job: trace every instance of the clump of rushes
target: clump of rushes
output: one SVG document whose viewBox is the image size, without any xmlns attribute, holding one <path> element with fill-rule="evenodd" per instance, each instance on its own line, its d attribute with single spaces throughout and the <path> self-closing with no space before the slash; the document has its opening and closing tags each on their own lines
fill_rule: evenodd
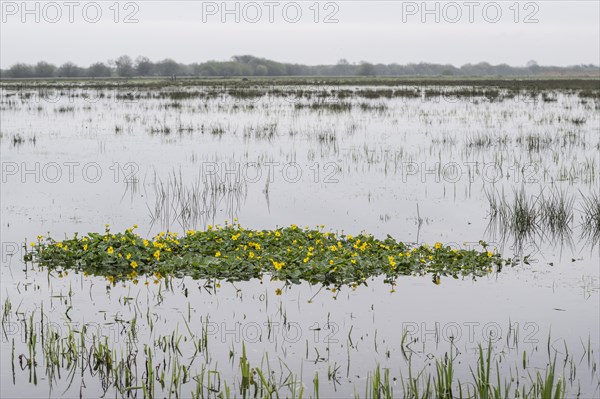
<svg viewBox="0 0 600 399">
<path fill-rule="evenodd" d="M 300 228 L 295 225 L 274 230 L 250 230 L 237 225 L 226 224 L 225 226 L 208 226 L 206 231 L 189 230 L 182 236 L 169 232 L 162 232 L 151 239 L 145 239 L 134 232 L 136 226 L 121 233 L 112 233 L 107 224 L 105 234 L 93 233 L 81 237 L 75 233 L 73 238 L 60 241 L 39 236 L 37 242 L 31 243 L 31 251 L 27 252 L 24 259 L 56 271 L 61 275 L 69 269 L 89 275 L 104 276 L 111 283 L 126 280 L 137 282 L 143 276 L 157 283 L 164 276 L 178 277 L 189 276 L 195 279 L 219 279 L 231 281 L 250 280 L 268 274 L 273 278 L 290 283 L 306 282 L 328 286 L 361 285 L 370 277 L 383 276 L 386 283 L 393 283 L 398 276 L 431 274 L 433 283 L 440 284 L 440 276 L 467 276 L 478 277 L 501 269 L 503 265 L 512 262 L 487 249 L 487 243 L 480 241 L 483 250 L 456 249 L 441 244 L 410 246 L 389 236 L 384 241 L 364 233 L 356 236 L 342 235 L 323 231 L 323 225 L 316 229 Z"/>
</svg>

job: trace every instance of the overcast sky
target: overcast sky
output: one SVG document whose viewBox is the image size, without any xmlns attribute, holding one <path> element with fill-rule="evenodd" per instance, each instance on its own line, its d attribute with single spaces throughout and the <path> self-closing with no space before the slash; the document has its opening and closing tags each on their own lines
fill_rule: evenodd
<svg viewBox="0 0 600 399">
<path fill-rule="evenodd" d="M 117 8 L 114 1 L 81 2 L 64 0 L 53 2 L 27 2 L 25 10 L 21 1 L 1 1 L 0 66 L 5 68 L 17 62 L 35 63 L 41 59 L 57 64 L 69 61 L 85 66 L 97 61 L 107 61 L 125 53 L 133 57 L 144 55 L 155 61 L 169 57 L 184 63 L 229 59 L 233 55 L 250 54 L 285 62 L 312 64 L 331 64 L 344 57 L 353 63 L 363 60 L 378 63 L 394 63 L 427 62 L 460 65 L 485 61 L 495 64 L 525 65 L 530 59 L 544 65 L 600 64 L 600 1 L 521 1 L 483 1 L 427 2 L 425 6 L 431 13 L 426 14 L 422 2 L 382 1 L 311 1 L 272 1 L 240 2 L 228 1 L 226 7 L 233 12 L 225 15 L 222 2 L 182 1 L 120 1 Z"/>
</svg>

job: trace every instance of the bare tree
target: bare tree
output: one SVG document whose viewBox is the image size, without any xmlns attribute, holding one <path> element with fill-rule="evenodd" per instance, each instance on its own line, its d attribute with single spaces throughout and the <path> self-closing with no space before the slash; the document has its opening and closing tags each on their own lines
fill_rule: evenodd
<svg viewBox="0 0 600 399">
<path fill-rule="evenodd" d="M 148 57 L 142 56 L 140 56 L 136 58 L 135 65 L 136 72 L 138 76 L 149 76 L 151 73 L 154 66 L 154 64 L 150 61 Z"/>
<path fill-rule="evenodd" d="M 118 76 L 123 77 L 132 77 L 134 74 L 133 62 L 130 56 L 125 55 L 121 55 L 115 62 L 116 69 Z"/>
<path fill-rule="evenodd" d="M 41 61 L 36 64 L 35 69 L 35 76 L 38 77 L 53 77 L 55 74 L 57 69 L 56 66 L 44 61 Z"/>
</svg>

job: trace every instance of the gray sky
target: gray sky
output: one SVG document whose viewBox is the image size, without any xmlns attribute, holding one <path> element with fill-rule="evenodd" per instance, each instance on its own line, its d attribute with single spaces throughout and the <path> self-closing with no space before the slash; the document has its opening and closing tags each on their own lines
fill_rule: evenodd
<svg viewBox="0 0 600 399">
<path fill-rule="evenodd" d="M 5 68 L 17 62 L 34 63 L 41 59 L 57 64 L 69 61 L 85 66 L 93 62 L 114 59 L 122 54 L 147 56 L 154 61 L 170 57 L 184 63 L 229 59 L 233 55 L 250 54 L 279 61 L 312 64 L 331 64 L 343 57 L 354 63 L 363 60 L 386 63 L 432 62 L 459 65 L 483 61 L 521 65 L 532 59 L 543 65 L 600 64 L 600 1 L 485 1 L 427 2 L 425 6 L 432 13 L 426 14 L 422 2 L 392 1 L 320 1 L 286 1 L 226 2 L 232 14 L 224 14 L 223 2 L 181 1 L 120 1 L 117 8 L 114 1 L 65 1 L 26 2 L 27 11 L 20 1 L 1 1 L 0 66 Z"/>
</svg>

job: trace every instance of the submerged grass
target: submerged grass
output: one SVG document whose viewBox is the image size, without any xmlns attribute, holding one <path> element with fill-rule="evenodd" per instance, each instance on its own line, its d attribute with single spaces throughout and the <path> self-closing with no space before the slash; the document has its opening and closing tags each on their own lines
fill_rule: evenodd
<svg viewBox="0 0 600 399">
<path fill-rule="evenodd" d="M 600 243 L 600 194 L 593 192 L 588 196 L 582 193 L 582 238 L 588 240 L 593 246 Z"/>
<path fill-rule="evenodd" d="M 514 190 L 512 197 L 506 196 L 504 192 L 486 192 L 489 208 L 489 216 L 490 222 L 488 229 L 492 228 L 498 232 L 503 239 L 514 237 L 516 247 L 520 247 L 525 243 L 539 237 L 550 240 L 552 242 L 571 243 L 575 216 L 576 195 L 570 194 L 564 189 L 560 189 L 555 186 L 543 190 L 538 194 L 528 194 L 523 186 L 519 189 Z M 593 192 L 588 195 L 580 192 L 581 239 L 589 242 L 594 247 L 600 240 L 600 197 L 597 193 Z"/>
<path fill-rule="evenodd" d="M 28 374 L 28 383 L 37 385 L 41 381 L 47 381 L 50 387 L 50 395 L 60 392 L 64 395 L 79 389 L 79 396 L 143 397 L 148 398 L 162 397 L 223 398 L 318 398 L 330 393 L 340 383 L 354 384 L 355 398 L 387 399 L 398 398 L 427 398 L 434 399 L 471 398 L 490 399 L 494 398 L 561 399 L 568 397 L 595 397 L 599 389 L 597 366 L 590 343 L 582 350 L 588 357 L 588 362 L 578 361 L 579 353 L 572 354 L 565 341 L 563 352 L 553 349 L 549 335 L 547 357 L 538 366 L 528 365 L 525 359 L 531 358 L 539 349 L 524 350 L 522 368 L 517 358 L 513 364 L 505 358 L 505 351 L 490 339 L 484 344 L 479 344 L 472 359 L 464 359 L 451 341 L 449 352 L 437 355 L 430 354 L 422 369 L 417 369 L 413 363 L 413 355 L 417 355 L 404 340 L 408 330 L 403 331 L 402 347 L 410 351 L 410 356 L 391 360 L 400 370 L 376 364 L 367 368 L 366 378 L 340 380 L 336 378 L 319 379 L 319 369 L 305 378 L 302 372 L 294 372 L 281 356 L 272 364 L 268 353 L 259 351 L 254 347 L 248 352 L 246 342 L 242 341 L 238 367 L 233 366 L 230 371 L 210 360 L 208 344 L 195 352 L 185 349 L 200 339 L 191 329 L 189 335 L 180 333 L 177 328 L 164 335 L 154 335 L 150 342 L 140 341 L 136 333 L 137 315 L 117 335 L 123 342 L 84 325 L 65 323 L 67 328 L 63 329 L 56 323 L 42 324 L 45 318 L 43 308 L 39 317 L 36 311 L 23 315 L 22 322 L 27 348 L 15 349 L 14 338 L 12 345 L 12 364 L 13 386 L 18 373 Z M 583 393 L 576 374 L 583 375 L 591 371 L 590 389 Z M 230 357 L 234 356 L 239 348 L 232 342 Z"/>
<path fill-rule="evenodd" d="M 512 198 L 507 198 L 504 194 L 492 193 L 486 192 L 490 208 L 490 224 L 497 227 L 502 237 L 513 236 L 518 247 L 524 242 L 534 237 L 540 231 L 541 221 L 541 213 L 539 207 L 539 203 L 540 197 L 529 197 L 522 186 L 520 190 L 514 190 Z"/>
<path fill-rule="evenodd" d="M 412 246 L 388 237 L 384 241 L 365 233 L 355 236 L 322 231 L 323 226 L 317 229 L 300 228 L 295 225 L 274 230 L 249 230 L 237 225 L 226 224 L 225 226 L 209 226 L 206 231 L 189 230 L 180 238 L 177 233 L 161 233 L 151 239 L 145 239 L 133 232 L 135 227 L 114 235 L 107 226 L 104 234 L 92 233 L 60 241 L 39 236 L 38 241 L 31 243 L 31 250 L 24 259 L 59 272 L 59 278 L 66 270 L 75 270 L 88 274 L 104 276 L 111 282 L 128 279 L 137 282 L 139 276 L 153 276 L 156 281 L 165 276 L 181 277 L 190 276 L 195 279 L 220 279 L 238 281 L 260 278 L 265 274 L 288 283 L 307 283 L 339 286 L 363 284 L 368 278 L 384 275 L 386 282 L 393 283 L 398 276 L 431 274 L 434 283 L 440 284 L 440 276 L 482 276 L 502 268 L 506 264 L 514 264 L 515 260 L 507 260 L 487 249 L 487 243 L 479 241 L 483 250 L 454 249 L 441 244 Z"/>
</svg>

